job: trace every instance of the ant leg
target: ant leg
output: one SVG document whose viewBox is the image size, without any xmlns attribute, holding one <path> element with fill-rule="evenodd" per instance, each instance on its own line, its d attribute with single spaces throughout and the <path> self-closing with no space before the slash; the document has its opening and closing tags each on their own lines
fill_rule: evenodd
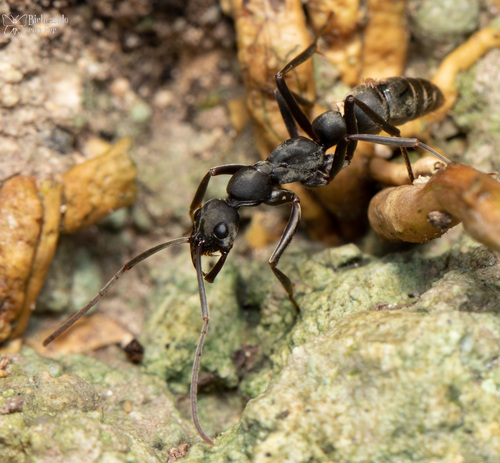
<svg viewBox="0 0 500 463">
<path fill-rule="evenodd" d="M 381 135 L 359 134 L 349 135 L 349 138 L 358 141 L 363 141 L 390 146 L 409 148 L 420 148 L 434 155 L 446 164 L 453 162 L 440 153 L 436 151 L 416 138 L 405 138 L 401 137 L 395 138 Z"/>
<path fill-rule="evenodd" d="M 204 176 L 199 185 L 191 203 L 189 213 L 192 221 L 194 217 L 194 212 L 199 208 L 204 197 L 210 180 L 213 176 L 222 175 L 232 175 L 236 173 L 241 168 L 247 166 L 242 164 L 230 164 L 226 165 L 210 168 L 206 175 Z"/>
<path fill-rule="evenodd" d="M 349 164 L 357 145 L 356 141 L 349 142 L 345 140 L 341 140 L 337 145 L 333 156 L 333 160 L 331 168 L 328 173 L 329 182 L 333 180 L 338 173 L 347 165 Z"/>
<path fill-rule="evenodd" d="M 287 203 L 292 203 L 292 209 L 289 219 L 278 244 L 271 256 L 268 262 L 272 271 L 287 293 L 297 313 L 300 311 L 293 294 L 293 285 L 290 280 L 277 266 L 282 255 L 290 243 L 295 233 L 301 217 L 300 201 L 298 196 L 294 193 L 288 190 L 275 189 L 272 194 L 271 199 L 265 203 L 271 205 L 279 205 Z"/>
<path fill-rule="evenodd" d="M 292 116 L 305 133 L 313 140 L 318 141 L 318 138 L 314 132 L 311 123 L 305 113 L 303 112 L 286 83 L 285 75 L 290 72 L 298 66 L 306 61 L 313 56 L 317 49 L 317 45 L 314 41 L 312 44 L 282 68 L 275 76 L 275 82 L 280 95 L 281 95 Z"/>
<path fill-rule="evenodd" d="M 359 133 L 357 120 L 354 109 L 354 102 L 350 101 L 349 97 L 347 97 L 345 102 L 344 109 L 344 117 L 346 125 L 346 133 L 347 135 Z M 357 147 L 357 141 L 350 141 L 349 139 L 347 147 L 346 160 L 350 163 L 353 157 L 355 151 Z"/>
<path fill-rule="evenodd" d="M 314 42 L 282 68 L 275 76 L 275 81 L 277 89 L 288 109 L 288 114 L 290 114 L 309 137 L 319 143 L 319 139 L 315 133 L 308 118 L 302 110 L 299 105 L 309 107 L 313 107 L 313 103 L 301 97 L 289 89 L 286 83 L 285 75 L 309 59 L 318 51 L 317 42 L 319 38 L 325 33 L 333 16 L 331 11 L 325 23 L 317 33 Z M 280 102 L 278 102 L 282 116 L 288 129 L 289 126 L 281 108 Z M 297 137 L 289 129 L 289 133 L 292 138 Z"/>
<path fill-rule="evenodd" d="M 275 89 L 275 95 L 279 108 L 281 115 L 286 127 L 289 134 L 290 138 L 297 138 L 299 135 L 298 129 L 295 121 L 285 101 L 279 92 Z"/>
<path fill-rule="evenodd" d="M 114 284 L 124 273 L 132 268 L 137 264 L 154 254 L 172 245 L 176 244 L 189 243 L 189 237 L 182 237 L 160 244 L 149 249 L 135 257 L 123 265 L 123 266 L 108 282 L 88 304 L 72 316 L 43 341 L 43 345 L 46 346 L 59 336 L 83 316 L 94 306 L 98 303 L 101 298 L 106 295 L 109 290 Z"/>
<path fill-rule="evenodd" d="M 354 104 L 362 111 L 382 130 L 394 137 L 401 138 L 401 131 L 396 127 L 388 122 L 363 102 L 351 95 L 349 95 L 345 100 L 345 106 L 354 108 Z M 414 176 L 408 154 L 405 146 L 401 145 L 394 145 L 399 147 L 403 156 L 410 180 L 412 184 L 414 180 Z M 359 133 L 357 132 L 348 132 L 349 139 L 351 135 Z"/>
<path fill-rule="evenodd" d="M 338 141 L 333 158 L 333 162 L 329 172 L 329 181 L 332 181 L 333 179 L 345 166 L 350 164 L 357 146 L 357 140 L 352 139 L 348 136 Z M 353 105 L 345 105 L 344 114 L 344 118 L 346 125 L 346 134 L 357 134 L 358 132 L 357 120 L 355 116 Z"/>
</svg>

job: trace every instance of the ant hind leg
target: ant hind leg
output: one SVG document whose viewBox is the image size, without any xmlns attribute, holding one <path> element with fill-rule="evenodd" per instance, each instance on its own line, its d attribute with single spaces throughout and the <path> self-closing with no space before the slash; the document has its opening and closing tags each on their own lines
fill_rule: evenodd
<svg viewBox="0 0 500 463">
<path fill-rule="evenodd" d="M 363 141 L 390 146 L 399 147 L 403 156 L 411 184 L 414 180 L 414 176 L 407 150 L 407 148 L 421 148 L 432 154 L 445 163 L 452 163 L 447 158 L 415 138 L 403 138 L 399 129 L 388 122 L 367 105 L 353 96 L 348 96 L 345 101 L 346 119 L 355 119 L 354 104 L 364 113 L 382 130 L 392 136 L 375 135 L 369 134 L 359 134 L 357 130 L 357 124 L 353 130 L 349 126 L 350 120 L 345 120 L 348 125 L 347 139 L 351 142 Z"/>
</svg>

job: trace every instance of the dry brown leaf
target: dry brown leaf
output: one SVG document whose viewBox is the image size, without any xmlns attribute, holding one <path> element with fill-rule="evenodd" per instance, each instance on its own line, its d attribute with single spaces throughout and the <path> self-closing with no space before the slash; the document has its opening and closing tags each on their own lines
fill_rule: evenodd
<svg viewBox="0 0 500 463">
<path fill-rule="evenodd" d="M 381 79 L 386 77 L 403 75 L 406 61 L 408 37 L 406 17 L 406 0 L 368 0 L 368 23 L 364 32 L 363 69 L 362 67 L 361 78 Z"/>
<path fill-rule="evenodd" d="M 0 342 L 23 334 L 54 255 L 60 229 L 64 232 L 68 233 L 92 224 L 101 219 L 111 211 L 130 204 L 135 200 L 136 188 L 135 183 L 136 169 L 127 154 L 131 139 L 124 138 L 101 155 L 73 168 L 60 179 L 37 180 L 33 177 L 17 176 L 6 181 L 0 192 L 0 299 L 2 306 L 0 313 Z M 65 206 L 66 214 L 61 228 L 61 207 L 63 196 L 63 188 L 67 202 Z M 103 144 L 93 141 L 92 150 L 102 148 Z"/>
<path fill-rule="evenodd" d="M 359 82 L 363 61 L 362 57 L 363 39 L 359 24 L 363 21 L 359 0 L 309 0 L 306 5 L 310 20 L 316 32 L 321 33 L 325 43 L 322 52 L 328 60 L 338 67 L 342 79 L 348 86 L 356 86 Z"/>
<path fill-rule="evenodd" d="M 72 326 L 72 329 L 67 331 L 46 347 L 43 347 L 42 342 L 54 329 L 39 331 L 26 342 L 41 354 L 48 356 L 55 356 L 59 354 L 79 353 L 90 352 L 103 347 L 114 344 L 126 345 L 133 339 L 133 335 L 128 331 L 112 319 L 103 315 L 97 313 L 89 317 L 85 317 L 81 319 Z"/>
<path fill-rule="evenodd" d="M 268 0 L 232 0 L 232 11 L 238 37 L 238 57 L 247 94 L 247 104 L 255 125 L 257 147 L 262 157 L 266 158 L 273 149 L 284 140 L 289 138 L 274 96 L 274 76 L 282 67 L 309 45 L 311 41 L 306 28 L 304 12 L 300 0 L 286 0 L 279 2 Z M 287 81 L 291 89 L 310 101 L 315 100 L 314 81 L 311 59 L 289 74 Z"/>
<path fill-rule="evenodd" d="M 25 294 L 28 280 L 31 274 L 34 257 L 41 230 L 43 214 L 43 207 L 37 191 L 34 177 L 16 176 L 6 182 L 0 192 L 0 299 L 1 303 L 0 320 L 0 342 L 9 338 L 13 330 L 16 330 L 17 319 L 21 316 L 26 298 Z"/>
<path fill-rule="evenodd" d="M 32 311 L 35 309 L 35 303 L 45 281 L 46 276 L 55 253 L 57 242 L 59 235 L 60 215 L 60 211 L 62 195 L 62 183 L 50 180 L 44 180 L 36 183 L 37 189 L 42 202 L 43 212 L 43 218 L 41 232 L 36 246 L 36 250 L 25 292 L 25 298 L 21 313 L 18 314 L 17 324 L 10 337 L 15 337 L 19 336 L 24 332 Z"/>
<path fill-rule="evenodd" d="M 63 175 L 64 188 L 63 193 L 65 211 L 62 224 L 62 233 L 72 233 L 82 228 L 88 227 L 103 218 L 111 212 L 119 208 L 132 204 L 135 200 L 137 189 L 135 184 L 136 168 L 127 153 L 131 143 L 130 138 L 125 137 L 103 154 L 74 167 Z"/>
</svg>

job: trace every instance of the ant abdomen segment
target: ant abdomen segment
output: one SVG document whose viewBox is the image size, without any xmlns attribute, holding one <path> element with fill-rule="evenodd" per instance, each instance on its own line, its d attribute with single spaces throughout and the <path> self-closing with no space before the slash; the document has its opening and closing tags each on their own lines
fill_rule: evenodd
<svg viewBox="0 0 500 463">
<path fill-rule="evenodd" d="M 379 81 L 372 81 L 367 85 L 361 85 L 354 88 L 348 93 L 369 107 L 390 124 L 398 126 L 423 116 L 439 108 L 445 102 L 441 90 L 431 82 L 424 79 L 400 77 L 392 77 Z M 380 127 L 356 105 L 355 110 L 359 133 L 376 134 L 380 132 Z"/>
</svg>

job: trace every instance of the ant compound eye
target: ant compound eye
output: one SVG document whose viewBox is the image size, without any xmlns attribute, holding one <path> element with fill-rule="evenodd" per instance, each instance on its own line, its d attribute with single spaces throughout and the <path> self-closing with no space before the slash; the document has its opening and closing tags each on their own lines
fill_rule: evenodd
<svg viewBox="0 0 500 463">
<path fill-rule="evenodd" d="M 213 230 L 213 233 L 215 237 L 222 240 L 222 239 L 226 238 L 229 234 L 229 229 L 227 224 L 223 222 L 221 222 L 215 226 Z"/>
</svg>

